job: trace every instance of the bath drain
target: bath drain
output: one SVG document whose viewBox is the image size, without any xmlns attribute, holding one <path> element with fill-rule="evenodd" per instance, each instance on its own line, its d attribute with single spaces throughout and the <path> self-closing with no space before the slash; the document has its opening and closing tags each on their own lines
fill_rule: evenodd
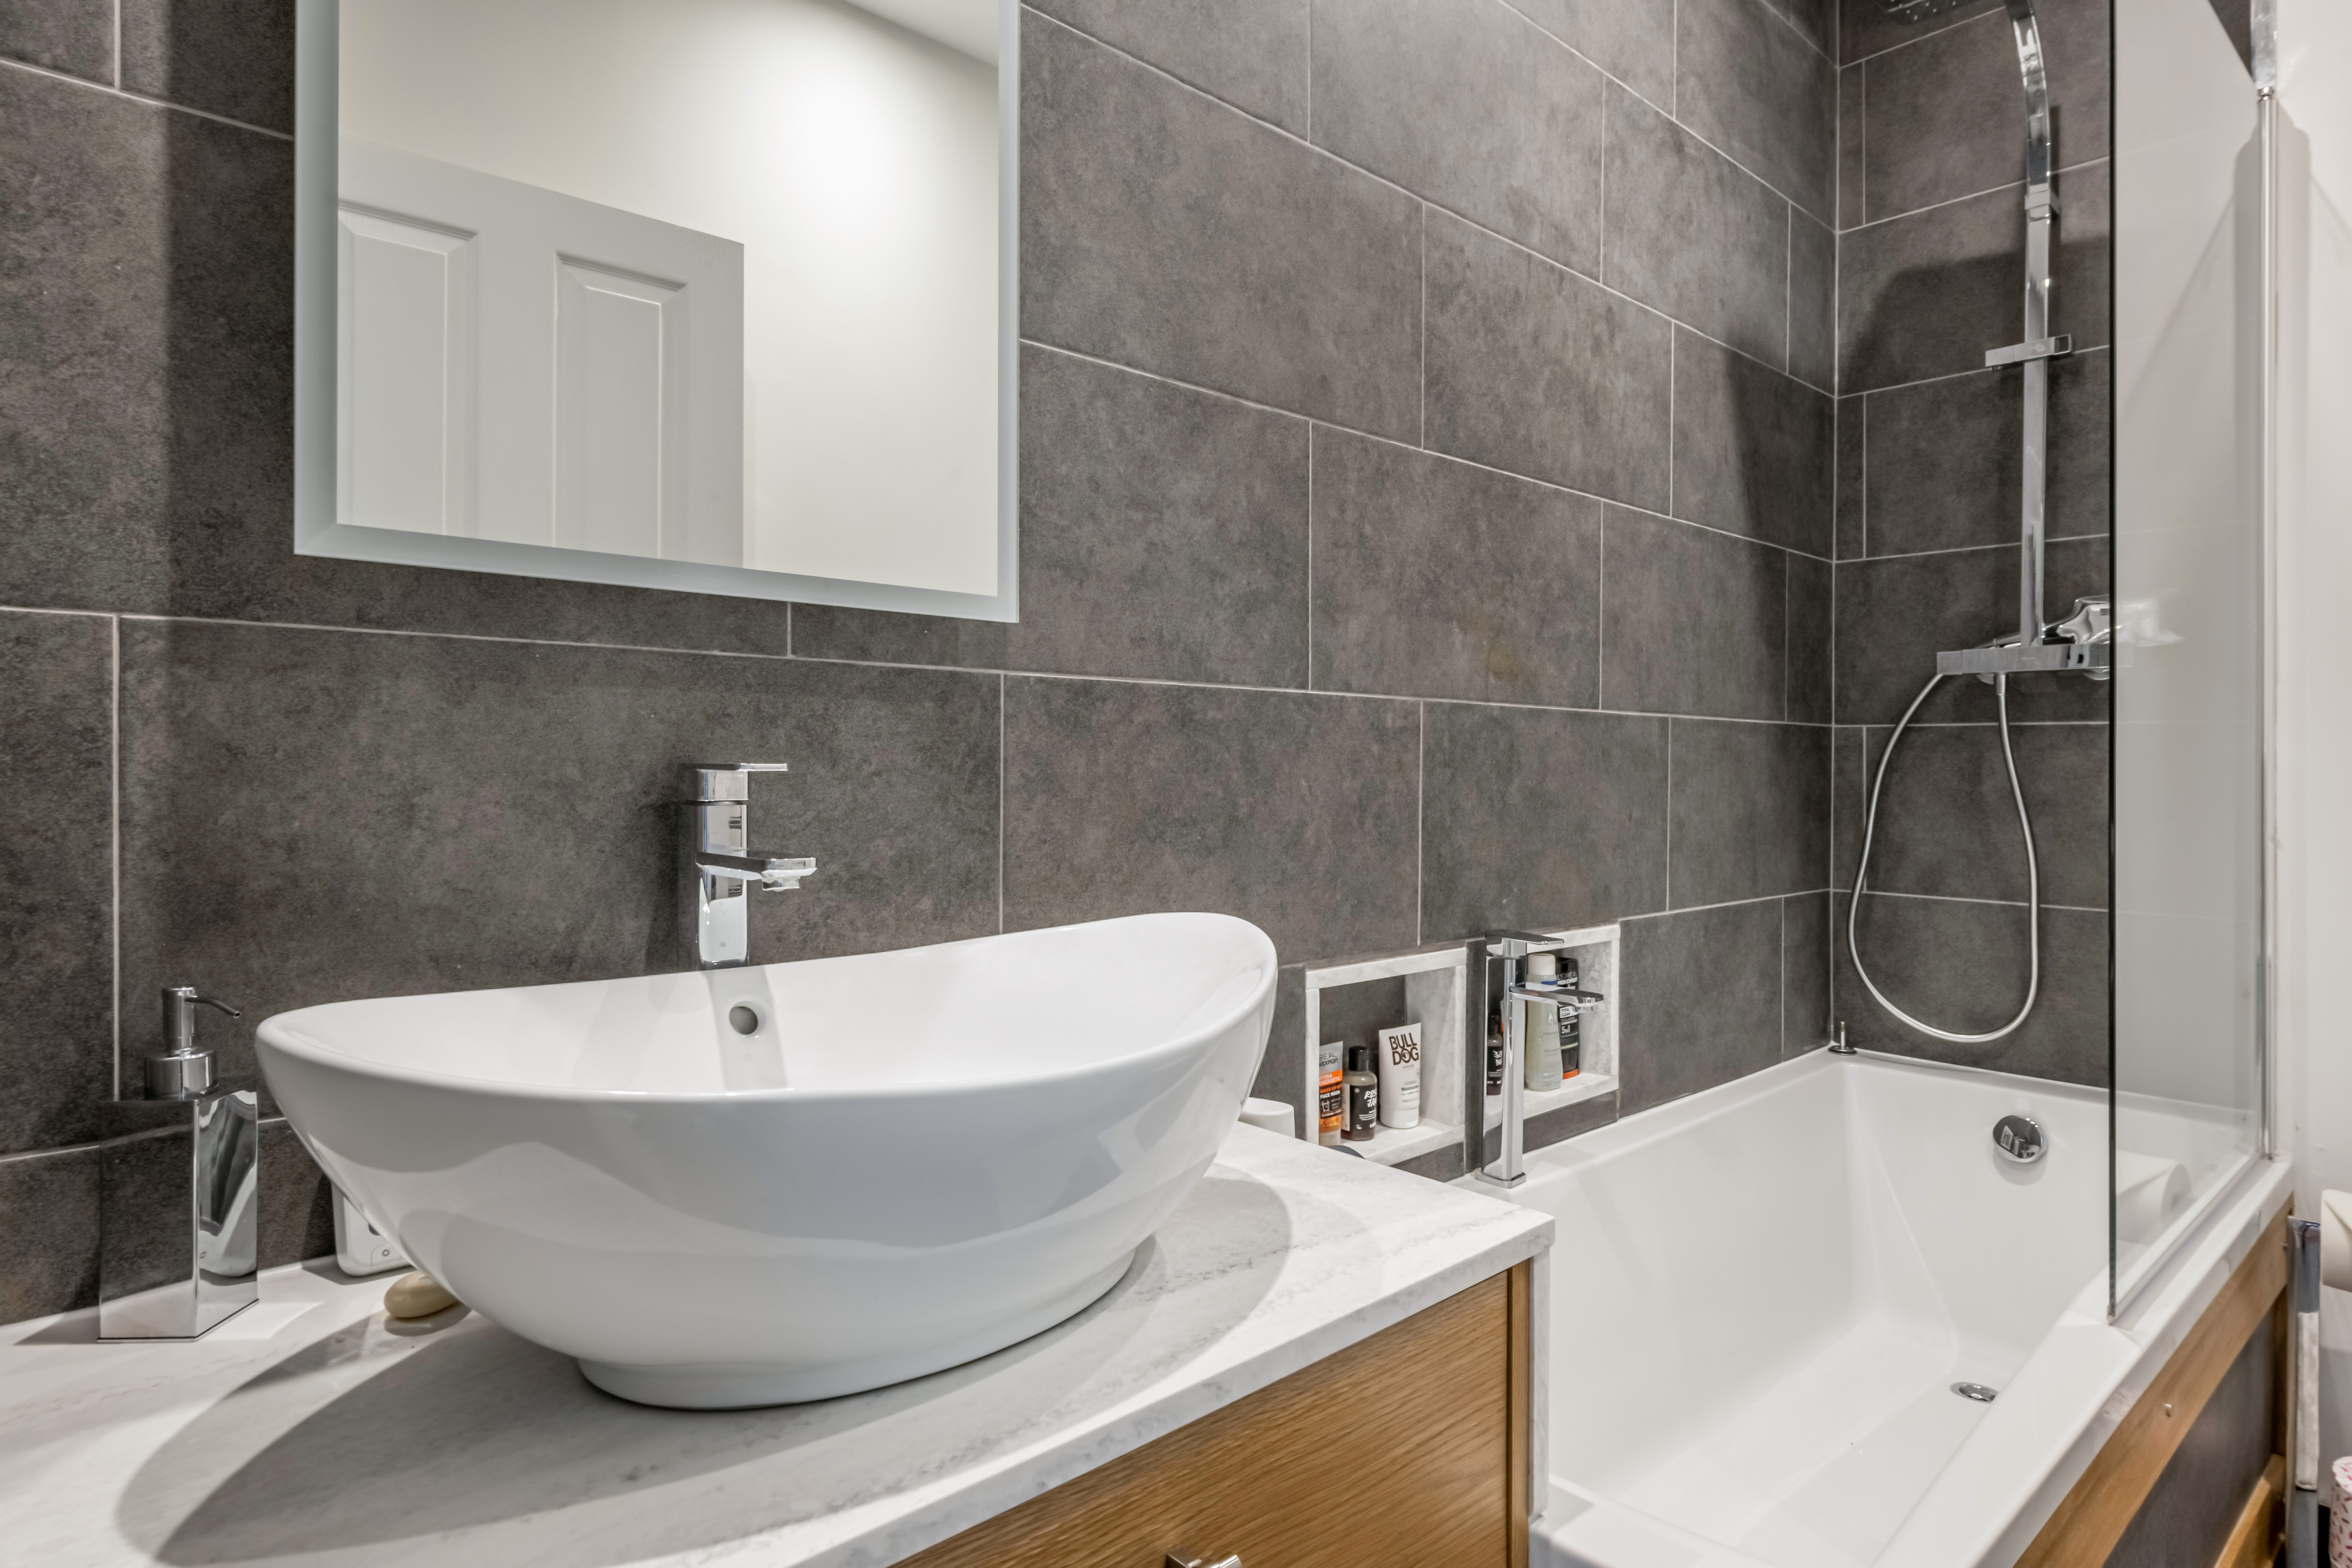
<svg viewBox="0 0 2352 1568">
<path fill-rule="evenodd" d="M 1998 1391 L 1982 1384 L 1960 1382 L 1951 1384 L 1951 1392 L 1969 1400 L 1984 1403 L 1991 1403 L 1997 1398 Z"/>
</svg>

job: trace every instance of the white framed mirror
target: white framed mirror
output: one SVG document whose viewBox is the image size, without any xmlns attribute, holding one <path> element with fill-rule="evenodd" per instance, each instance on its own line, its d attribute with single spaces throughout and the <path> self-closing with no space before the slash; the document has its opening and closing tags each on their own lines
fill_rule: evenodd
<svg viewBox="0 0 2352 1568">
<path fill-rule="evenodd" d="M 298 553 L 1004 621 L 1017 619 L 1018 0 L 298 0 L 295 539 Z"/>
</svg>

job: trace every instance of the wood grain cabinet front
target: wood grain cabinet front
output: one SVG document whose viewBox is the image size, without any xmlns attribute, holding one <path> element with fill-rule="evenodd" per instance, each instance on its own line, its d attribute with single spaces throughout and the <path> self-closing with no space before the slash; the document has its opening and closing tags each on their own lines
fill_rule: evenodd
<svg viewBox="0 0 2352 1568">
<path fill-rule="evenodd" d="M 1458 1293 L 1377 1334 L 915 1556 L 907 1568 L 1164 1568 L 1175 1551 L 1212 1564 L 1237 1557 L 1243 1568 L 1524 1568 L 1528 1556 L 1529 1264 L 1522 1264 Z"/>
</svg>

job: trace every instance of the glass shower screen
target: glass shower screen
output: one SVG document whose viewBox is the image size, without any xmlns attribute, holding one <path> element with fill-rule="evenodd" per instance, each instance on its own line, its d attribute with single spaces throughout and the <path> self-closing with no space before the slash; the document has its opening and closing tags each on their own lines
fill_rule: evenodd
<svg viewBox="0 0 2352 1568">
<path fill-rule="evenodd" d="M 2255 87 L 2208 0 L 2132 0 L 2115 8 L 2113 580 L 2116 620 L 2112 744 L 2112 1176 L 2110 1311 L 2118 1310 L 2209 1205 L 2257 1157 L 2261 1138 L 2263 916 L 2262 667 L 2266 168 Z"/>
</svg>

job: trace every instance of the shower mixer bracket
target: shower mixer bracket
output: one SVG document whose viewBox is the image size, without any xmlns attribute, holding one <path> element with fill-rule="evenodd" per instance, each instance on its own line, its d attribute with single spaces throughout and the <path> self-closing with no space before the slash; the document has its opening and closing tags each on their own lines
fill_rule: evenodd
<svg viewBox="0 0 2352 1568">
<path fill-rule="evenodd" d="M 1986 368 L 1995 368 L 2013 363 L 2021 363 L 2067 356 L 2072 353 L 2071 334 L 2060 334 L 1985 352 Z"/>
<path fill-rule="evenodd" d="M 1981 647 L 1939 652 L 1937 657 L 1937 674 L 1946 677 L 2032 673 L 2091 673 L 2097 679 L 2111 668 L 2111 647 L 2102 644 L 2063 642 Z"/>
</svg>

